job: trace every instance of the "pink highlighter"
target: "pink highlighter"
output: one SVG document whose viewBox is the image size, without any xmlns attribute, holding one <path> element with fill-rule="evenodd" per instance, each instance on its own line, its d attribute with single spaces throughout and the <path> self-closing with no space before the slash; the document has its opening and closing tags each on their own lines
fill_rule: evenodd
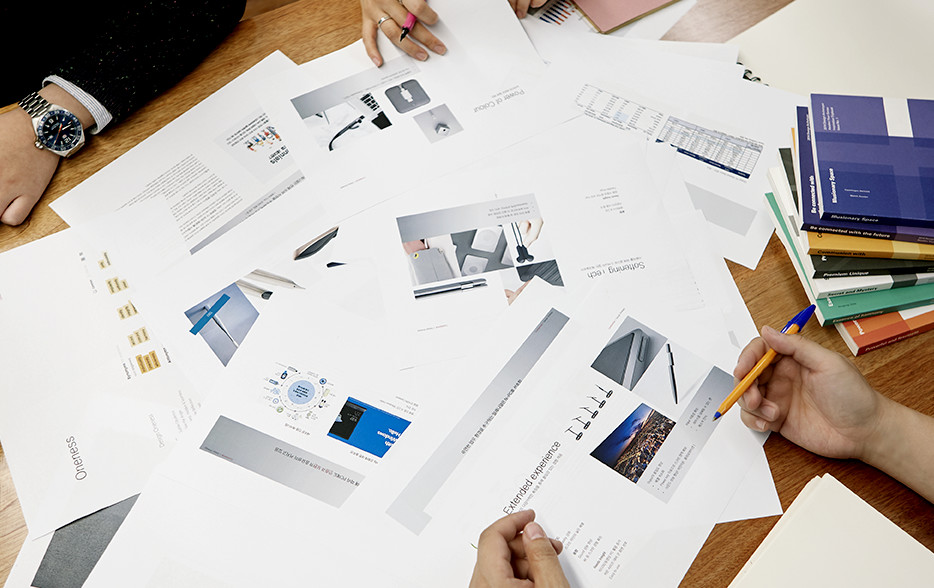
<svg viewBox="0 0 934 588">
<path fill-rule="evenodd" d="M 415 25 L 416 21 L 415 15 L 411 13 L 408 13 L 405 21 L 402 28 L 402 34 L 401 32 L 400 42 L 405 39 L 405 38 Z"/>
</svg>

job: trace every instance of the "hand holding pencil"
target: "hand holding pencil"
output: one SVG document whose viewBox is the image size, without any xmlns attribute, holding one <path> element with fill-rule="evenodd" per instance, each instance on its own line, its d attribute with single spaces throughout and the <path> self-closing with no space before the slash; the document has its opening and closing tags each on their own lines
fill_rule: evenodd
<svg viewBox="0 0 934 588">
<path fill-rule="evenodd" d="M 850 360 L 800 335 L 783 334 L 767 326 L 762 329 L 762 337 L 753 340 L 740 354 L 733 376 L 739 384 L 765 358 L 766 364 L 752 380 L 737 401 L 742 409 L 741 418 L 746 425 L 754 430 L 778 432 L 790 441 L 808 450 L 828 457 L 864 459 L 867 445 L 887 401 L 870 386 Z M 768 357 L 774 354 L 778 359 L 773 363 Z"/>
</svg>

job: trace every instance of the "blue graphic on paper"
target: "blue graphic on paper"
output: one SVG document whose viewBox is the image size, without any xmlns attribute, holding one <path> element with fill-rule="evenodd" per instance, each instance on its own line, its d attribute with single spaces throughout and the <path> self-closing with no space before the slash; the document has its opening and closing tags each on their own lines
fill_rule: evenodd
<svg viewBox="0 0 934 588">
<path fill-rule="evenodd" d="M 378 457 L 382 457 L 401 435 L 411 422 L 367 404 L 353 398 L 349 398 L 341 410 L 330 430 L 328 436 L 339 440 Z"/>
<path fill-rule="evenodd" d="M 205 313 L 198 322 L 194 324 L 190 331 L 190 333 L 197 335 L 204 327 L 219 311 L 231 298 L 226 294 L 222 294 L 214 304 Z"/>
</svg>

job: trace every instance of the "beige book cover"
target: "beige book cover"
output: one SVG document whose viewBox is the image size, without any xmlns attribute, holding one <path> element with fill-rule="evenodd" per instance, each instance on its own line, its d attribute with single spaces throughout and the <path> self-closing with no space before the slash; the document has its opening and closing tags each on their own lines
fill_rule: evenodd
<svg viewBox="0 0 934 588">
<path fill-rule="evenodd" d="M 934 575 L 934 554 L 829 474 L 825 474 L 810 481 L 766 537 L 730 585 L 731 588 L 756 587 L 812 587 L 845 586 L 849 588 L 889 586 L 912 587 L 929 586 Z"/>
<path fill-rule="evenodd" d="M 796 0 L 771 16 L 731 40 L 739 49 L 739 60 L 765 83 L 774 87 L 804 95 L 814 92 L 865 95 L 901 96 L 915 98 L 934 98 L 934 76 L 929 75 L 926 69 L 934 50 L 934 37 L 931 33 L 931 24 L 934 20 L 934 2 L 919 0 Z"/>
</svg>

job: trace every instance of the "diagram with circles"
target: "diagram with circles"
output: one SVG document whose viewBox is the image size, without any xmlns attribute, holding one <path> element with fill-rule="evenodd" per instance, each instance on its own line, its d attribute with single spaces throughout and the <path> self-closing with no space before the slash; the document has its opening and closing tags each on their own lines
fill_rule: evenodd
<svg viewBox="0 0 934 588">
<path fill-rule="evenodd" d="M 278 413 L 293 420 L 317 420 L 336 398 L 333 384 L 327 377 L 312 371 L 300 371 L 290 366 L 278 364 L 275 374 L 266 379 L 264 398 L 269 406 Z"/>
</svg>

